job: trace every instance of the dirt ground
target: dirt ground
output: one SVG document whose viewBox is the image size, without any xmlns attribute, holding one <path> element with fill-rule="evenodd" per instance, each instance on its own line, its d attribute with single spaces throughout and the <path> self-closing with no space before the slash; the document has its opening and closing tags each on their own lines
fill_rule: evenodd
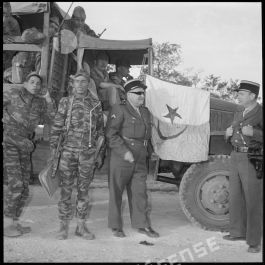
<svg viewBox="0 0 265 265">
<path fill-rule="evenodd" d="M 161 183 L 148 178 L 148 189 L 149 201 L 152 209 L 151 213 L 152 227 L 160 233 L 160 237 L 154 239 L 138 233 L 131 228 L 126 193 L 124 194 L 123 213 L 125 238 L 115 238 L 107 227 L 108 197 L 107 181 L 105 177 L 101 178 L 96 176 L 90 190 L 91 206 L 88 227 L 96 236 L 95 240 L 87 241 L 74 235 L 76 223 L 75 217 L 70 224 L 69 239 L 61 241 L 56 239 L 55 234 L 59 227 L 57 204 L 59 197 L 59 191 L 57 191 L 53 198 L 49 198 L 40 185 L 31 185 L 31 196 L 30 201 L 21 218 L 22 224 L 32 226 L 32 232 L 17 238 L 4 238 L 4 262 L 142 262 L 146 263 L 167 261 L 178 262 L 262 262 L 262 253 L 252 254 L 247 252 L 247 245 L 244 241 L 230 242 L 222 239 L 223 233 L 206 231 L 191 224 L 182 211 L 180 206 L 177 187 L 170 184 Z M 138 244 L 142 241 L 146 241 L 154 245 Z M 73 193 L 73 205 L 77 193 Z"/>
</svg>

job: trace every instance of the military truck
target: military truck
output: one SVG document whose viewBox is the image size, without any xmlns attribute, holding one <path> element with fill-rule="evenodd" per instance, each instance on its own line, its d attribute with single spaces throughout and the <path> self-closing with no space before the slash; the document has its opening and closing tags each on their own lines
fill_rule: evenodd
<svg viewBox="0 0 265 265">
<path fill-rule="evenodd" d="M 150 165 L 154 166 L 153 171 L 154 180 L 158 181 L 170 183 L 179 187 L 179 195 L 182 209 L 189 220 L 205 229 L 222 231 L 227 230 L 229 221 L 229 208 L 228 204 L 229 194 L 229 181 L 230 171 L 229 169 L 231 146 L 224 141 L 224 134 L 225 130 L 230 124 L 233 118 L 233 115 L 238 106 L 235 104 L 211 97 L 210 102 L 210 131 L 209 160 L 204 162 L 191 164 L 168 160 L 163 160 L 154 154 L 150 161 Z M 53 48 L 52 57 L 49 67 L 43 56 L 42 73 L 51 94 L 57 103 L 61 97 L 67 95 L 67 77 L 82 67 L 83 60 L 92 65 L 97 51 L 102 50 L 107 51 L 110 57 L 110 64 L 114 64 L 117 58 L 121 56 L 126 56 L 130 61 L 131 65 L 148 65 L 148 74 L 153 75 L 152 64 L 153 60 L 152 43 L 152 39 L 136 40 L 110 40 L 94 38 L 86 35 L 80 34 L 77 40 L 77 50 L 68 54 L 61 54 Z M 48 136 L 45 141 L 39 143 L 36 150 L 33 154 L 33 166 L 36 174 L 43 168 L 49 156 Z M 19 49 L 27 50 L 31 47 L 39 51 L 42 49 L 44 55 L 48 53 L 47 43 L 41 49 L 38 45 L 20 44 Z M 42 30 L 46 33 L 49 21 L 50 7 L 42 10 L 44 25 Z M 53 8 L 57 9 L 62 20 L 63 14 L 57 5 L 53 5 Z M 4 50 L 11 47 L 13 49 L 15 44 L 10 44 L 10 47 L 4 46 Z"/>
</svg>

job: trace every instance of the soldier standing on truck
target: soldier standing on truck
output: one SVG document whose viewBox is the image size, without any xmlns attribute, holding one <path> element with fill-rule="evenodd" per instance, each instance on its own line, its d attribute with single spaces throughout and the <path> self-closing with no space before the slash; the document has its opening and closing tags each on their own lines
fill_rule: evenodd
<svg viewBox="0 0 265 265">
<path fill-rule="evenodd" d="M 159 234 L 152 229 L 148 214 L 148 205 L 146 185 L 147 171 L 147 158 L 151 153 L 151 115 L 148 109 L 142 106 L 144 102 L 144 90 L 146 87 L 140 80 L 134 79 L 127 82 L 124 87 L 127 94 L 127 99 L 126 103 L 116 104 L 112 107 L 109 115 L 106 130 L 107 145 L 110 149 L 109 178 L 109 190 L 110 194 L 109 205 L 108 225 L 112 230 L 115 237 L 126 237 L 122 225 L 121 209 L 123 192 L 126 186 L 128 197 L 132 227 L 139 230 L 137 231 L 151 237 L 159 237 Z"/>
<path fill-rule="evenodd" d="M 76 204 L 76 209 L 77 225 L 75 234 L 85 239 L 91 240 L 95 238 L 94 234 L 89 231 L 86 225 L 86 221 L 88 217 L 89 205 L 89 186 L 92 181 L 94 175 L 95 163 L 99 168 L 102 164 L 102 153 L 98 156 L 97 161 L 95 157 L 96 144 L 99 137 L 104 135 L 103 130 L 103 115 L 100 101 L 91 94 L 89 90 L 89 82 L 90 78 L 85 71 L 80 71 L 74 75 L 73 89 L 74 87 L 73 95 L 68 97 L 64 97 L 60 100 L 57 113 L 51 131 L 50 143 L 53 150 L 56 149 L 60 135 L 64 133 L 64 140 L 62 144 L 62 149 L 61 158 L 59 166 L 61 181 L 61 196 L 58 205 L 60 224 L 60 229 L 56 237 L 61 240 L 67 239 L 69 227 L 69 223 L 72 218 L 72 206 L 71 197 L 74 184 L 74 178 L 77 173 L 77 190 L 78 192 Z"/>
<path fill-rule="evenodd" d="M 236 112 L 231 126 L 226 129 L 226 138 L 229 139 L 233 147 L 231 155 L 231 175 L 229 179 L 229 204 L 230 226 L 230 234 L 223 236 L 224 239 L 233 241 L 238 240 L 245 240 L 249 246 L 248 252 L 255 253 L 260 252 L 261 237 L 262 233 L 262 180 L 257 178 L 257 173 L 253 165 L 248 158 L 248 153 L 252 150 L 258 150 L 262 148 L 263 138 L 263 131 L 262 108 L 256 101 L 259 93 L 259 84 L 249 81 L 242 80 L 238 89 L 238 98 L 239 104 L 243 106 L 244 110 Z"/>
<path fill-rule="evenodd" d="M 24 227 L 19 223 L 19 219 L 26 201 L 29 195 L 29 184 L 31 164 L 30 161 L 30 153 L 34 150 L 34 145 L 32 141 L 32 136 L 38 124 L 51 123 L 55 115 L 55 102 L 52 100 L 48 91 L 43 97 L 40 94 L 42 83 L 42 78 L 36 73 L 30 73 L 27 77 L 22 90 L 11 90 L 9 95 L 4 94 L 3 107 L 3 126 L 4 130 L 3 137 L 4 159 L 5 166 L 8 182 L 8 189 L 5 197 L 6 205 L 4 212 L 6 227 L 4 227 L 4 235 L 8 237 L 16 237 L 31 231 L 31 227 Z"/>
</svg>

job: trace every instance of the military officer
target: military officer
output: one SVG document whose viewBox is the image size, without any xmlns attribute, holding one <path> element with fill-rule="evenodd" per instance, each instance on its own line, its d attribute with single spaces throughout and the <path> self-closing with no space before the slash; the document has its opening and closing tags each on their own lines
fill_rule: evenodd
<svg viewBox="0 0 265 265">
<path fill-rule="evenodd" d="M 157 237 L 160 235 L 152 229 L 148 214 L 148 208 L 146 184 L 147 172 L 147 158 L 149 153 L 151 153 L 150 145 L 151 131 L 151 115 L 147 108 L 143 107 L 144 99 L 144 91 L 146 87 L 140 80 L 134 79 L 127 82 L 124 87 L 127 95 L 127 99 L 126 103 L 113 105 L 110 112 L 106 128 L 106 136 L 108 147 L 110 148 L 109 185 L 109 203 L 108 226 L 112 229 L 114 236 L 121 237 L 125 237 L 122 225 L 121 209 L 122 197 L 123 192 L 126 186 L 127 191 L 132 227 L 138 229 L 138 232 L 143 233 L 151 237 Z"/>
<path fill-rule="evenodd" d="M 12 88 L 10 94 L 4 92 L 3 109 L 3 125 L 4 131 L 3 136 L 4 158 L 5 168 L 8 180 L 8 190 L 5 197 L 6 203 L 6 207 L 4 211 L 6 226 L 4 229 L 4 235 L 10 237 L 20 236 L 24 233 L 32 231 L 30 227 L 23 227 L 19 222 L 19 218 L 29 194 L 29 183 L 31 166 L 30 159 L 30 153 L 34 150 L 34 145 L 31 139 L 35 129 L 40 124 L 51 124 L 56 112 L 55 102 L 52 100 L 48 91 L 43 97 L 40 93 L 42 84 L 42 78 L 36 73 L 30 73 L 26 78 L 23 88 L 19 90 Z"/>
<path fill-rule="evenodd" d="M 74 182 L 75 175 L 77 175 L 77 189 L 78 193 L 77 197 L 76 208 L 77 225 L 75 234 L 80 237 L 91 240 L 95 238 L 94 234 L 89 231 L 86 225 L 86 221 L 88 216 L 89 206 L 89 186 L 93 178 L 95 165 L 97 161 L 99 168 L 102 164 L 101 155 L 95 158 L 96 144 L 99 137 L 104 135 L 103 130 L 103 117 L 101 105 L 98 99 L 93 96 L 88 89 L 90 78 L 86 72 L 82 71 L 75 73 L 73 85 L 74 90 L 71 96 L 62 98 L 59 103 L 58 110 L 55 117 L 54 123 L 51 129 L 50 143 L 53 150 L 56 148 L 60 134 L 64 133 L 64 140 L 61 147 L 63 147 L 59 167 L 61 179 L 61 197 L 58 204 L 60 224 L 60 229 L 56 237 L 61 240 L 67 239 L 69 227 L 69 223 L 72 218 L 72 207 L 71 198 Z"/>
<path fill-rule="evenodd" d="M 245 240 L 249 246 L 248 252 L 256 253 L 260 251 L 262 220 L 261 206 L 262 204 L 262 181 L 256 177 L 256 171 L 253 165 L 248 158 L 247 153 L 261 148 L 263 141 L 263 132 L 262 107 L 256 102 L 259 92 L 259 84 L 250 81 L 242 80 L 238 90 L 238 102 L 243 108 L 236 112 L 231 126 L 226 129 L 226 138 L 231 142 L 233 149 L 231 156 L 231 170 L 232 174 L 229 179 L 230 195 L 229 201 L 230 227 L 230 234 L 224 236 L 224 239 L 231 240 Z"/>
</svg>

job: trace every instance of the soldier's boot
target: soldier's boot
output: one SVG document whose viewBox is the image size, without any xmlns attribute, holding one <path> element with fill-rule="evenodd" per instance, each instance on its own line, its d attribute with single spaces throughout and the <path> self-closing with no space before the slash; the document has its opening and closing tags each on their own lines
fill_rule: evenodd
<svg viewBox="0 0 265 265">
<path fill-rule="evenodd" d="M 14 224 L 17 228 L 22 234 L 29 233 L 31 232 L 31 227 L 27 226 L 22 226 L 19 222 L 18 220 L 14 220 Z"/>
<path fill-rule="evenodd" d="M 4 236 L 9 237 L 17 237 L 22 235 L 22 232 L 19 230 L 18 229 L 16 225 L 14 224 L 13 219 L 14 218 L 6 218 L 5 216 L 4 221 Z"/>
<path fill-rule="evenodd" d="M 60 223 L 60 227 L 58 232 L 57 233 L 56 238 L 60 240 L 64 240 L 68 238 L 69 222 L 69 220 L 61 220 Z"/>
<path fill-rule="evenodd" d="M 84 239 L 91 240 L 95 239 L 95 235 L 89 231 L 87 227 L 85 221 L 87 220 L 83 219 L 79 219 L 78 217 L 77 221 L 77 225 L 75 233 L 78 236 L 84 238 Z"/>
</svg>

